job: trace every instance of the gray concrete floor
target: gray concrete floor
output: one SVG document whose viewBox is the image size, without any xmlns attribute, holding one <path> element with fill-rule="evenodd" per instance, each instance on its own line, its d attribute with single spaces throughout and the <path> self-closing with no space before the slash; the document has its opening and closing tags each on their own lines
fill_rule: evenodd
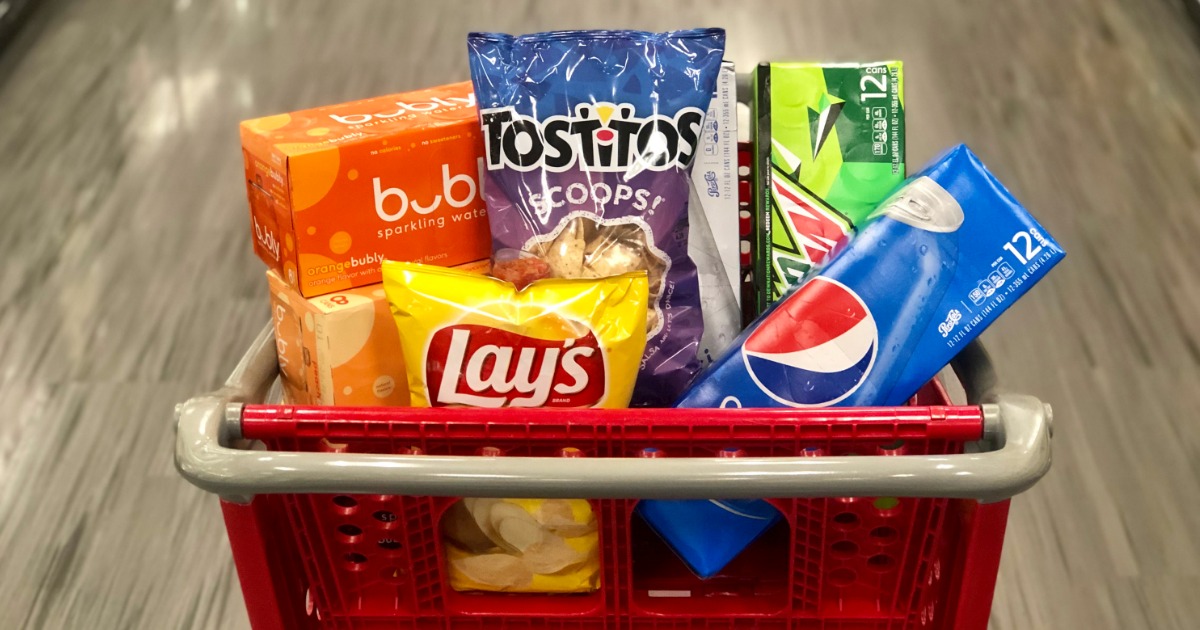
<svg viewBox="0 0 1200 630">
<path fill-rule="evenodd" d="M 184 484 L 172 469 L 172 404 L 217 384 L 268 317 L 262 267 L 251 253 L 235 123 L 244 118 L 466 78 L 464 34 L 469 28 L 519 32 L 566 27 L 627 26 L 654 29 L 713 24 L 729 28 L 729 57 L 746 68 L 761 58 L 847 59 L 901 58 L 906 61 L 910 165 L 918 165 L 951 142 L 969 142 L 1067 249 L 1068 260 L 985 335 L 1008 387 L 1040 396 L 1056 405 L 1055 469 L 1037 488 L 1015 501 L 992 621 L 995 629 L 1063 628 L 1180 629 L 1200 627 L 1200 348 L 1200 147 L 1200 47 L 1182 5 L 1168 0 L 1007 0 L 1003 2 L 592 2 L 404 2 L 48 0 L 0 58 L 0 492 L 0 628 L 246 628 L 247 624 L 215 500 Z"/>
</svg>

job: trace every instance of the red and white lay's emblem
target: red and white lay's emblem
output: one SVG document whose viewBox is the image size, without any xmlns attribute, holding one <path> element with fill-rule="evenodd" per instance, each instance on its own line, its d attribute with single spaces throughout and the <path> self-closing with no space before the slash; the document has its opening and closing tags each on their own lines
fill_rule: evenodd
<svg viewBox="0 0 1200 630">
<path fill-rule="evenodd" d="M 426 355 L 425 368 L 431 406 L 518 407 L 592 407 L 603 401 L 607 390 L 605 356 L 594 334 L 590 331 L 584 337 L 562 340 L 545 340 L 482 325 L 460 324 L 439 329 L 432 335 Z"/>
</svg>

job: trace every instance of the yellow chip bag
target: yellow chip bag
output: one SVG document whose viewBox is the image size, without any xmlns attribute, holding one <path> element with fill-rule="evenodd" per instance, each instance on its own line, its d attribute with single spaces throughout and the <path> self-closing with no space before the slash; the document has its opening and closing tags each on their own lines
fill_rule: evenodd
<svg viewBox="0 0 1200 630">
<path fill-rule="evenodd" d="M 599 538 L 595 517 L 587 501 L 562 499 L 478 499 L 466 498 L 453 505 L 441 518 L 450 587 L 460 591 L 482 590 L 487 591 L 556 593 L 588 592 L 597 589 L 600 583 Z"/>
<path fill-rule="evenodd" d="M 597 407 L 620 408 L 628 406 L 646 340 L 646 322 L 649 287 L 645 271 L 600 279 L 545 279 L 518 290 L 509 282 L 443 268 L 385 260 L 383 264 L 383 285 L 400 333 L 414 406 L 538 407 Z M 535 593 L 593 592 L 600 584 L 599 537 L 590 504 L 583 500 L 466 498 L 453 505 L 441 518 L 450 587 L 463 591 L 475 590 Z"/>
<path fill-rule="evenodd" d="M 383 261 L 383 285 L 399 330 L 406 363 L 413 406 L 536 407 L 593 407 L 622 408 L 628 406 L 646 341 L 645 326 L 649 288 L 645 271 L 598 279 L 541 279 L 519 291 L 509 282 L 449 269 L 413 263 Z"/>
</svg>

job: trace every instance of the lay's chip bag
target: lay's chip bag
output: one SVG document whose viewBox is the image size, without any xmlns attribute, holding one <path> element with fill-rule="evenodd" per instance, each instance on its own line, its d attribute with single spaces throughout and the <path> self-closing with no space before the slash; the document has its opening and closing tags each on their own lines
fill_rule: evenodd
<svg viewBox="0 0 1200 630">
<path fill-rule="evenodd" d="M 594 280 L 545 279 L 518 290 L 509 282 L 449 269 L 413 263 L 383 261 L 383 285 L 400 332 L 413 406 L 627 408 L 646 340 L 645 325 L 648 290 L 647 274 L 640 271 Z"/>
<path fill-rule="evenodd" d="M 382 270 L 384 288 L 399 330 L 408 373 L 413 406 L 538 407 L 596 407 L 619 408 L 628 406 L 645 343 L 648 282 L 644 271 L 593 280 L 542 279 L 518 290 L 513 283 L 445 268 L 384 260 Z M 601 584 L 596 519 L 587 500 L 497 499 L 466 498 L 450 507 L 441 517 L 449 582 L 454 590 L 541 593 L 570 593 L 594 591 Z"/>
</svg>

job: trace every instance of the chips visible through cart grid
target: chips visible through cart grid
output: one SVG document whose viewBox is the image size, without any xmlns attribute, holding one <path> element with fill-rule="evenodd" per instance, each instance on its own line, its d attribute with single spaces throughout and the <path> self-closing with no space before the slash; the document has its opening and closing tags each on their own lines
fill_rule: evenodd
<svg viewBox="0 0 1200 630">
<path fill-rule="evenodd" d="M 474 590 L 520 592 L 564 593 L 593 591 L 600 586 L 599 540 L 596 520 L 588 501 L 559 499 L 498 499 L 466 498 L 455 503 L 443 514 L 441 527 L 444 538 L 450 584 L 455 590 L 466 591 Z"/>
</svg>

